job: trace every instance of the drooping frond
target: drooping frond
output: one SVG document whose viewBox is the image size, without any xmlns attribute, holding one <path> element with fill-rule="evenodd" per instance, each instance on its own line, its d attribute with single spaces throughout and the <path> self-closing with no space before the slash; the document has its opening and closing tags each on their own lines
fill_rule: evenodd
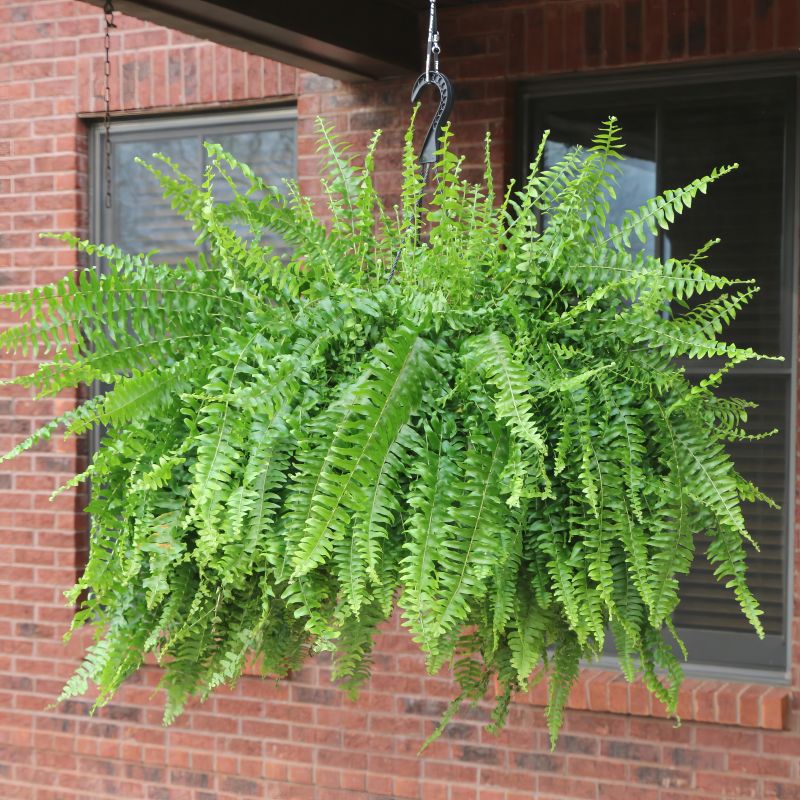
<svg viewBox="0 0 800 800">
<path fill-rule="evenodd" d="M 289 533 L 295 575 L 302 576 L 320 564 L 329 553 L 333 543 L 345 537 L 351 515 L 367 511 L 369 490 L 389 450 L 420 401 L 425 380 L 430 373 L 430 346 L 419 331 L 407 326 L 402 326 L 376 347 L 366 372 L 352 390 L 352 402 L 328 442 L 320 445 L 328 450 L 329 456 L 322 460 L 309 495 L 307 517 L 303 520 L 299 538 Z"/>
<path fill-rule="evenodd" d="M 432 602 L 432 617 L 437 639 L 445 637 L 455 628 L 466 622 L 475 602 L 483 597 L 495 558 L 495 549 L 503 527 L 507 522 L 500 486 L 500 477 L 508 452 L 508 438 L 506 432 L 494 425 L 488 432 L 474 432 L 464 457 L 463 471 L 457 490 L 457 498 L 449 513 L 452 518 L 452 530 L 440 545 L 437 562 L 438 587 Z"/>
</svg>

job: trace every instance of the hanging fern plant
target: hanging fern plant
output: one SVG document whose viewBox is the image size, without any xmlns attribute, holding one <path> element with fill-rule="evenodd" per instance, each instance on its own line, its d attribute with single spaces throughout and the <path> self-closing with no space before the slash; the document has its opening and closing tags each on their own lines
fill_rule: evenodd
<svg viewBox="0 0 800 800">
<path fill-rule="evenodd" d="M 401 209 L 394 217 L 382 206 L 372 182 L 377 133 L 360 167 L 320 121 L 330 221 L 326 226 L 291 182 L 286 196 L 214 144 L 203 183 L 196 185 L 165 157 L 150 167 L 177 211 L 190 220 L 211 256 L 175 266 L 61 235 L 87 255 L 107 260 L 108 272 L 85 269 L 52 285 L 1 299 L 24 320 L 0 336 L 4 350 L 47 360 L 33 373 L 11 381 L 50 397 L 65 388 L 105 381 L 112 388 L 52 422 L 8 454 L 19 454 L 62 428 L 68 436 L 101 424 L 108 428 L 89 468 L 67 485 L 91 478 L 92 551 L 85 572 L 68 597 L 79 606 L 72 628 L 93 624 L 97 640 L 61 697 L 83 694 L 93 682 L 104 704 L 150 652 L 162 666 L 168 723 L 194 694 L 205 698 L 219 683 L 236 681 L 248 659 L 281 677 L 316 651 L 332 651 L 335 677 L 352 690 L 368 676 L 375 629 L 397 606 L 432 673 L 451 663 L 461 690 L 449 712 L 499 686 L 493 726 L 501 726 L 512 694 L 549 674 L 548 721 L 554 738 L 582 659 L 592 659 L 612 634 L 626 678 L 641 670 L 647 685 L 673 714 L 681 677 L 671 616 L 679 601 L 678 579 L 693 564 L 695 532 L 706 535 L 708 558 L 760 636 L 760 610 L 747 585 L 741 501 L 769 500 L 736 472 L 724 442 L 741 438 L 749 404 L 713 393 L 725 373 L 739 362 L 763 357 L 717 337 L 757 287 L 710 274 L 701 266 L 713 241 L 687 260 L 659 260 L 631 249 L 631 238 L 657 234 L 730 168 L 725 167 L 627 213 L 619 227 L 606 222 L 621 152 L 619 130 L 612 117 L 588 149 L 572 151 L 555 167 L 540 170 L 543 144 L 524 187 L 495 198 L 488 152 L 483 184 L 466 183 L 446 131 L 429 210 L 417 213 L 422 188 L 409 133 L 406 138 Z M 676 357 L 718 358 L 720 369 L 693 385 L 676 364 Z M 276 255 L 259 238 L 269 228 L 291 245 L 291 255 Z M 689 298 L 713 290 L 715 298 L 679 314 Z M 234 192 L 230 203 L 214 199 L 220 182 Z"/>
</svg>

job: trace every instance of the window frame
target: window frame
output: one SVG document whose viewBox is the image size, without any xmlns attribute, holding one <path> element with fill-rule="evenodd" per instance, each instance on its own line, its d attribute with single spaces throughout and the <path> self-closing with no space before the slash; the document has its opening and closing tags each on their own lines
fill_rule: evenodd
<svg viewBox="0 0 800 800">
<path fill-rule="evenodd" d="M 717 84 L 732 96 L 743 96 L 748 92 L 735 90 L 734 82 L 785 79 L 794 83 L 787 90 L 787 120 L 784 139 L 784 200 L 781 249 L 781 292 L 783 323 L 780 342 L 788 356 L 782 370 L 772 369 L 768 374 L 784 374 L 789 380 L 789 396 L 786 471 L 787 475 L 783 548 L 784 613 L 782 634 L 766 638 L 764 664 L 742 666 L 736 656 L 742 646 L 742 634 L 710 629 L 683 629 L 679 631 L 691 654 L 703 650 L 721 654 L 726 664 L 709 664 L 689 661 L 685 666 L 686 673 L 693 676 L 785 685 L 791 683 L 793 602 L 795 575 L 794 533 L 797 480 L 797 443 L 798 311 L 798 233 L 800 229 L 800 184 L 798 165 L 800 122 L 800 60 L 794 57 L 754 62 L 701 65 L 673 65 L 633 70 L 610 70 L 602 73 L 539 77 L 520 83 L 516 91 L 515 148 L 512 164 L 514 176 L 525 176 L 540 128 L 537 108 L 544 101 L 592 94 L 593 100 L 618 93 L 630 96 L 648 90 L 707 90 Z M 765 369 L 759 364 L 736 370 L 739 376 L 765 374 Z M 617 660 L 614 655 L 603 655 L 599 665 L 616 666 Z M 658 171 L 659 146 L 656 141 L 656 167 Z M 774 667 L 766 665 L 769 660 L 777 662 Z"/>
</svg>

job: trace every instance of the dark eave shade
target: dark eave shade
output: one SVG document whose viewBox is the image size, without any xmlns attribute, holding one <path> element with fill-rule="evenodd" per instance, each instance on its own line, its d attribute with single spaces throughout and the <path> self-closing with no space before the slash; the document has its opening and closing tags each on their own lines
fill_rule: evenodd
<svg viewBox="0 0 800 800">
<path fill-rule="evenodd" d="M 423 32 L 422 4 L 381 0 L 250 0 L 115 0 L 115 9 L 125 14 L 184 32 L 214 42 L 273 59 L 320 74 L 344 80 L 388 77 L 412 73 L 420 69 Z M 103 0 L 88 0 L 102 9 Z"/>
</svg>

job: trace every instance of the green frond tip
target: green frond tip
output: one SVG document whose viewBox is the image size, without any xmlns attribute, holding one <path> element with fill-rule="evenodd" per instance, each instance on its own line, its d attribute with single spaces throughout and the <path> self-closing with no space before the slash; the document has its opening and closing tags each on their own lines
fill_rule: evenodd
<svg viewBox="0 0 800 800">
<path fill-rule="evenodd" d="M 104 431 L 91 465 L 57 492 L 91 478 L 91 548 L 87 567 L 68 598 L 79 605 L 72 626 L 93 625 L 94 641 L 61 699 L 98 689 L 100 705 L 150 656 L 162 665 L 168 723 L 196 696 L 203 700 L 221 683 L 235 683 L 248 659 L 278 679 L 320 651 L 331 653 L 333 678 L 351 695 L 369 678 L 377 629 L 396 609 L 432 673 L 450 669 L 458 689 L 426 747 L 465 705 L 496 695 L 489 729 L 502 729 L 516 693 L 548 680 L 547 726 L 554 747 L 582 661 L 597 656 L 610 632 L 626 679 L 638 677 L 673 715 L 682 674 L 672 646 L 682 577 L 704 556 L 759 636 L 770 628 L 748 583 L 745 503 L 775 503 L 737 471 L 726 445 L 764 437 L 747 426 L 752 402 L 719 394 L 720 384 L 742 362 L 768 358 L 723 337 L 746 303 L 758 302 L 756 285 L 709 272 L 715 238 L 685 257 L 662 260 L 632 252 L 631 242 L 664 231 L 735 164 L 669 191 L 609 222 L 624 146 L 617 118 L 609 116 L 586 149 L 572 149 L 556 164 L 546 164 L 543 141 L 524 182 L 496 195 L 488 135 L 481 183 L 468 182 L 449 127 L 440 140 L 437 186 L 426 204 L 411 127 L 404 138 L 399 206 L 389 212 L 375 189 L 387 162 L 379 132 L 359 157 L 324 119 L 318 119 L 324 212 L 287 180 L 279 190 L 215 143 L 207 143 L 208 166 L 197 183 L 164 155 L 145 165 L 177 213 L 189 220 L 208 254 L 171 265 L 63 233 L 56 237 L 106 268 L 78 270 L 47 286 L 3 295 L 0 304 L 17 322 L 0 333 L 0 348 L 42 362 L 31 372 L 3 382 L 50 397 L 101 381 L 108 390 L 32 432 L 3 459 L 46 447 L 52 435 Z M 704 380 L 689 382 L 674 358 L 714 359 Z M 287 244 L 279 253 L 266 244 L 268 230 Z"/>
</svg>

